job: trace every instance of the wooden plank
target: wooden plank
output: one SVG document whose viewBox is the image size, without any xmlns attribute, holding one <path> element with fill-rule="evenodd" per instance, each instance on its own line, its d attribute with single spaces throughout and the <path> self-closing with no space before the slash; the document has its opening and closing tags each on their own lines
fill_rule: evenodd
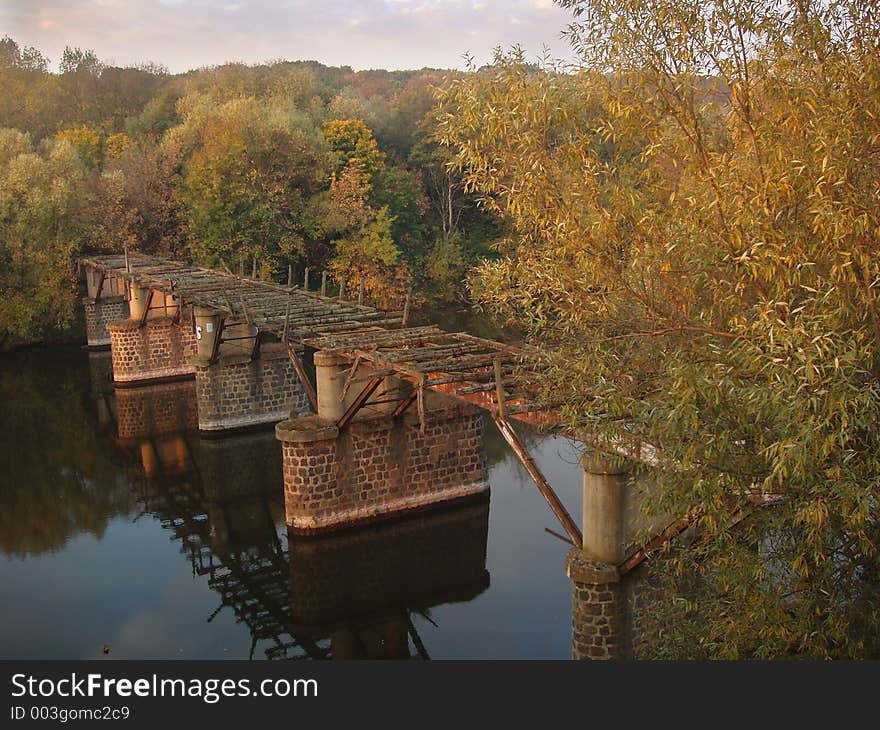
<svg viewBox="0 0 880 730">
<path fill-rule="evenodd" d="M 446 334 L 435 325 L 401 330 L 377 330 L 360 334 L 355 338 L 338 335 L 329 335 L 311 340 L 307 344 L 318 349 L 342 351 L 358 348 L 368 349 L 382 347 L 389 343 L 412 343 L 434 335 Z"/>
</svg>

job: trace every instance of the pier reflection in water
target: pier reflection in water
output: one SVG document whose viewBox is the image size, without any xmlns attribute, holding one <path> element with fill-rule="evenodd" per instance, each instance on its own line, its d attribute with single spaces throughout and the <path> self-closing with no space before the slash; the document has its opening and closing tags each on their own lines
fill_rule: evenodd
<svg viewBox="0 0 880 730">
<path fill-rule="evenodd" d="M 119 444 L 130 449 L 134 467 L 141 472 L 139 497 L 146 511 L 156 516 L 181 547 L 195 575 L 206 577 L 209 587 L 219 595 L 219 605 L 208 620 L 228 608 L 251 635 L 250 657 L 259 651 L 268 658 L 391 658 L 429 655 L 413 624 L 411 613 L 427 616 L 435 604 L 472 599 L 490 584 L 485 565 L 488 522 L 488 502 L 318 539 L 284 539 L 280 450 L 272 432 L 203 440 L 189 433 L 160 433 L 166 422 L 140 421 L 142 413 L 186 413 L 180 404 L 187 391 L 179 386 L 154 386 L 117 393 L 120 431 L 129 436 Z M 134 433 L 140 424 L 152 426 L 142 433 Z"/>
<path fill-rule="evenodd" d="M 485 501 L 368 528 L 313 538 L 288 538 L 284 517 L 280 446 L 271 431 L 209 440 L 193 431 L 195 412 L 192 382 L 113 391 L 108 354 L 61 351 L 25 353 L 0 363 L 0 392 L 7 407 L 0 414 L 0 551 L 0 573 L 9 597 L 0 610 L 0 657 L 100 657 L 102 644 L 110 644 L 110 658 L 189 657 L 296 657 L 569 658 L 572 654 L 572 582 L 565 576 L 566 545 L 543 532 L 554 525 L 548 508 L 493 428 L 487 428 L 485 441 L 492 492 L 491 510 Z M 581 500 L 582 478 L 577 456 L 563 439 L 531 436 L 531 449 L 542 469 L 575 513 Z"/>
</svg>

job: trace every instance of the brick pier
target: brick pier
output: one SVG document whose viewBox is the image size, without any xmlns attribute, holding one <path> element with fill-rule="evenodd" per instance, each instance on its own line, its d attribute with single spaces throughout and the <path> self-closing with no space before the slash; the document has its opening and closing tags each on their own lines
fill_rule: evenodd
<svg viewBox="0 0 880 730">
<path fill-rule="evenodd" d="M 119 386 L 194 377 L 195 367 L 188 362 L 196 353 L 196 339 L 188 324 L 190 320 L 184 310 L 180 325 L 171 317 L 160 317 L 149 319 L 144 323 L 134 319 L 128 319 L 111 323 L 107 327 L 110 335 L 113 364 L 114 382 Z"/>
<path fill-rule="evenodd" d="M 412 415 L 401 418 L 380 417 L 355 421 L 341 432 L 332 422 L 309 416 L 282 422 L 276 426 L 276 437 L 282 442 L 286 513 L 288 526 L 295 533 L 316 533 L 384 519 L 407 512 L 417 511 L 488 493 L 482 414 L 476 408 L 438 396 L 431 405 L 423 434 Z"/>
<path fill-rule="evenodd" d="M 117 297 L 100 298 L 96 301 L 89 297 L 85 297 L 82 301 L 85 314 L 87 343 L 89 348 L 105 348 L 111 346 L 111 339 L 108 327 L 111 323 L 126 319 L 129 313 L 128 303 L 122 295 Z"/>
<path fill-rule="evenodd" d="M 308 412 L 308 401 L 294 370 L 285 346 L 274 343 L 262 345 L 258 358 L 251 359 L 250 354 L 225 356 L 213 364 L 197 359 L 193 361 L 196 379 L 198 399 L 198 428 L 205 433 L 247 428 L 263 424 L 274 424 L 298 414 Z"/>
</svg>

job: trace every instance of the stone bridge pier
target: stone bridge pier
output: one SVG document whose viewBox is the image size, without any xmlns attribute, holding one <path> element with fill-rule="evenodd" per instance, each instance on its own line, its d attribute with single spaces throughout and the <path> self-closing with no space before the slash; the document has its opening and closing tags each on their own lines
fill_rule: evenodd
<svg viewBox="0 0 880 730">
<path fill-rule="evenodd" d="M 415 413 L 401 409 L 412 386 L 395 378 L 375 376 L 365 367 L 353 375 L 343 360 L 328 352 L 315 353 L 318 414 L 291 419 L 276 425 L 276 436 L 282 444 L 286 518 L 289 530 L 295 534 L 314 534 L 383 520 L 406 513 L 427 510 L 487 495 L 489 490 L 483 439 L 483 414 L 474 406 L 433 393 L 425 394 L 423 422 Z M 375 386 L 369 401 L 364 398 L 365 386 L 372 382 Z"/>
<path fill-rule="evenodd" d="M 153 385 L 179 380 L 194 379 L 198 417 L 197 426 L 200 431 L 216 433 L 273 424 L 307 410 L 307 399 L 291 363 L 287 347 L 277 343 L 264 343 L 258 329 L 244 321 L 235 321 L 224 312 L 191 304 L 185 296 L 140 283 L 130 274 L 112 275 L 87 265 L 84 271 L 88 296 L 84 298 L 89 347 L 111 346 L 112 382 L 118 388 Z"/>
<path fill-rule="evenodd" d="M 221 311 L 195 306 L 196 355 L 190 360 L 195 372 L 199 416 L 198 425 L 200 432 L 216 432 L 242 429 L 277 423 L 292 416 L 308 412 L 308 401 L 291 361 L 287 346 L 281 343 L 264 343 L 257 328 L 245 322 L 231 321 Z"/>
<path fill-rule="evenodd" d="M 109 277 L 102 273 L 88 267 L 85 272 L 87 296 L 82 299 L 85 315 L 87 343 L 88 347 L 96 349 L 110 347 L 111 339 L 108 327 L 110 323 L 122 320 L 128 317 L 129 309 L 125 294 L 125 283 L 120 277 Z"/>
<path fill-rule="evenodd" d="M 656 535 L 670 523 L 667 516 L 646 517 L 641 508 L 645 490 L 651 487 L 647 484 L 633 485 L 628 473 L 630 464 L 623 458 L 606 456 L 593 452 L 586 452 L 581 459 L 583 471 L 583 545 L 570 550 L 566 558 L 566 573 L 573 583 L 572 604 L 572 654 L 574 659 L 625 659 L 638 657 L 648 623 L 650 587 L 646 584 L 646 577 L 638 570 L 622 576 L 620 566 L 635 551 L 637 539 L 647 534 Z"/>
<path fill-rule="evenodd" d="M 196 342 L 191 321 L 192 317 L 191 310 L 175 295 L 138 286 L 129 283 L 128 318 L 107 324 L 113 358 L 114 383 L 119 387 L 139 385 L 193 377 L 194 368 L 187 360 L 196 352 Z"/>
</svg>

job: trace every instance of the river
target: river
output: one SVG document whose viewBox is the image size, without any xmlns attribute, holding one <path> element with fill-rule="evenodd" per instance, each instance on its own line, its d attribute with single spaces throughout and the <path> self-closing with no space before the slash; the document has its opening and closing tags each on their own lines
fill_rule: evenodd
<svg viewBox="0 0 880 730">
<path fill-rule="evenodd" d="M 120 406 L 150 418 L 131 390 L 121 396 L 108 379 L 110 354 L 56 346 L 0 356 L 0 625 L 0 657 L 7 659 L 336 658 L 368 656 L 490 659 L 570 658 L 572 653 L 571 585 L 563 567 L 569 546 L 544 530 L 560 528 L 538 491 L 487 417 L 484 444 L 489 466 L 490 502 L 324 538 L 289 538 L 285 524 L 279 446 L 272 431 L 208 440 L 192 429 L 133 436 L 119 420 Z M 574 444 L 564 438 L 537 434 L 522 427 L 535 459 L 572 514 L 580 514 L 582 477 Z M 155 386 L 154 396 L 179 405 L 194 396 L 188 385 Z"/>
</svg>

